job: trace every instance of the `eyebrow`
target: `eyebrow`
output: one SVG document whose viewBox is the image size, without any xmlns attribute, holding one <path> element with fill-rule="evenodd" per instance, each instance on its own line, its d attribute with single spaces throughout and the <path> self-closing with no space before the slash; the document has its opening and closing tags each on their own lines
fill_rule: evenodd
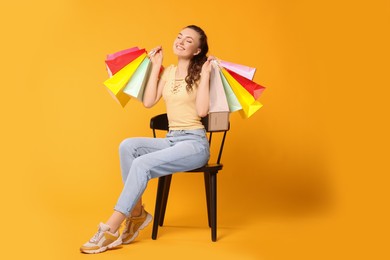
<svg viewBox="0 0 390 260">
<path fill-rule="evenodd" d="M 193 40 L 195 40 L 191 37 L 192 36 L 184 35 L 181 33 L 179 33 L 179 35 L 189 38 Z"/>
</svg>

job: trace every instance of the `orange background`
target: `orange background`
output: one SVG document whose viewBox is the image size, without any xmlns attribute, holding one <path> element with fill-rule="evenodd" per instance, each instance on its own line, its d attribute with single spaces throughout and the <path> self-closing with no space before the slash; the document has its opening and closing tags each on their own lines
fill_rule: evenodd
<svg viewBox="0 0 390 260">
<path fill-rule="evenodd" d="M 78 252 L 78 247 L 92 236 L 99 221 L 105 221 L 111 212 L 121 189 L 118 154 L 118 144 L 126 137 L 151 135 L 148 125 L 151 116 L 165 111 L 163 101 L 149 111 L 134 99 L 123 110 L 110 96 L 102 83 L 107 77 L 104 65 L 104 55 L 137 45 L 149 49 L 161 44 L 165 49 L 164 66 L 176 61 L 171 49 L 174 38 L 183 26 L 194 24 L 201 26 L 209 36 L 210 54 L 225 60 L 257 67 L 255 81 L 267 87 L 261 99 L 264 107 L 251 118 L 244 121 L 237 112 L 231 115 L 231 127 L 223 156 L 224 170 L 219 174 L 218 191 L 218 242 L 212 244 L 207 226 L 202 176 L 194 174 L 174 176 L 166 219 L 167 227 L 161 229 L 158 241 L 152 241 L 150 227 L 143 232 L 135 244 L 93 257 L 100 259 L 148 258 L 158 255 L 173 259 L 191 259 L 219 257 L 226 259 L 384 259 L 388 257 L 389 179 L 388 97 L 389 43 L 390 6 L 388 1 L 284 1 L 244 0 L 236 2 L 222 1 L 137 1 L 40 0 L 36 1 L 1 1 L 2 93 L 1 98 L 1 163 L 2 183 L 1 194 L 2 254 L 11 259 L 34 257 L 53 259 L 79 259 L 88 257 Z M 144 196 L 146 207 L 153 213 L 157 181 L 152 179 Z"/>
</svg>

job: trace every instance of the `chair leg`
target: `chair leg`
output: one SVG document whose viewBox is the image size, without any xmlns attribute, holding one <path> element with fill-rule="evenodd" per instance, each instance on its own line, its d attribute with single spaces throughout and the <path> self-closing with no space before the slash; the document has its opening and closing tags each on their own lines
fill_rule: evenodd
<svg viewBox="0 0 390 260">
<path fill-rule="evenodd" d="M 212 235 L 211 233 L 212 239 L 212 240 L 214 243 L 217 239 L 217 174 L 216 172 L 214 173 L 210 173 L 210 195 L 211 205 L 210 204 L 211 212 L 211 229 Z"/>
<path fill-rule="evenodd" d="M 152 235 L 152 239 L 155 240 L 157 237 L 159 220 L 161 215 L 161 208 L 163 193 L 165 181 L 165 176 L 159 178 L 158 183 L 157 193 L 156 200 L 153 225 Z"/>
<path fill-rule="evenodd" d="M 166 177 L 165 175 L 165 180 L 163 192 L 162 199 L 161 210 L 159 220 L 159 225 L 162 226 L 163 226 L 165 215 L 167 203 L 170 187 L 172 176 L 173 175 L 167 175 Z"/>
<path fill-rule="evenodd" d="M 210 206 L 210 174 L 208 172 L 204 172 L 204 179 L 205 185 L 206 197 L 207 207 L 208 223 L 209 227 L 211 227 L 211 223 Z"/>
</svg>

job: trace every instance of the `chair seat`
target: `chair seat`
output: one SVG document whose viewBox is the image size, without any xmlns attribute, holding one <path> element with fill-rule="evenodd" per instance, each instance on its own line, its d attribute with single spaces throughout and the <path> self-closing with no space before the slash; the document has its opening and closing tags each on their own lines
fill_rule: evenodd
<svg viewBox="0 0 390 260">
<path fill-rule="evenodd" d="M 202 167 L 193 170 L 187 171 L 190 172 L 217 172 L 223 168 L 223 164 L 214 163 L 212 164 L 208 164 Z"/>
</svg>

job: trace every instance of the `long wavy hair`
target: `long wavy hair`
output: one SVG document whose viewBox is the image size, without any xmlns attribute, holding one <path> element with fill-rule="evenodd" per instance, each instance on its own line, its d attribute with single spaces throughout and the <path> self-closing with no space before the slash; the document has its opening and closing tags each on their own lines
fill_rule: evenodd
<svg viewBox="0 0 390 260">
<path fill-rule="evenodd" d="M 194 30 L 199 34 L 200 38 L 200 44 L 199 49 L 200 47 L 201 51 L 191 59 L 189 64 L 186 78 L 185 78 L 187 92 L 191 92 L 193 89 L 194 84 L 196 86 L 200 78 L 200 74 L 201 72 L 202 66 L 207 60 L 207 54 L 209 49 L 207 41 L 207 37 L 204 31 L 199 27 L 195 25 L 190 25 L 184 28 L 189 28 Z"/>
</svg>

